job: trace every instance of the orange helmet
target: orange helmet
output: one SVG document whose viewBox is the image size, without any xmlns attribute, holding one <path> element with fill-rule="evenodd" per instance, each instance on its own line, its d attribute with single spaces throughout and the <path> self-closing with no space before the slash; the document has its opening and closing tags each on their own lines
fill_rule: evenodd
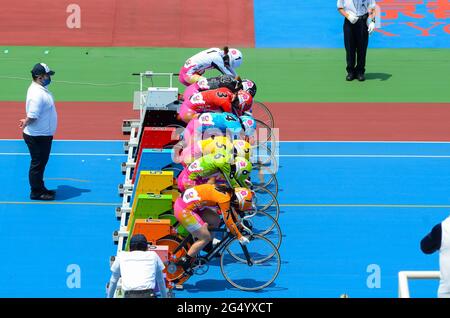
<svg viewBox="0 0 450 318">
<path fill-rule="evenodd" d="M 237 108 L 239 115 L 243 115 L 246 112 L 251 110 L 253 99 L 252 95 L 248 92 L 243 90 L 240 90 L 237 94 L 238 103 Z"/>
<path fill-rule="evenodd" d="M 234 188 L 234 192 L 237 199 L 237 206 L 239 210 L 244 211 L 251 210 L 253 207 L 252 200 L 253 196 L 251 191 L 249 189 L 241 187 L 236 187 L 238 188 Z"/>
</svg>

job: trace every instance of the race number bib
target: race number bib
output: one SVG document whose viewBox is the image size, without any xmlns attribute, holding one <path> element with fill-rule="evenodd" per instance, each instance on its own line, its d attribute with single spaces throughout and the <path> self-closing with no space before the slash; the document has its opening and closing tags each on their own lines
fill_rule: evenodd
<svg viewBox="0 0 450 318">
<path fill-rule="evenodd" d="M 211 114 L 205 113 L 198 118 L 200 124 L 202 125 L 209 126 L 213 126 L 214 124 L 214 122 Z"/>
<path fill-rule="evenodd" d="M 201 105 L 205 104 L 205 102 L 201 93 L 197 93 L 193 95 L 192 95 L 190 99 L 190 102 L 195 105 Z"/>
<path fill-rule="evenodd" d="M 199 161 L 200 160 L 195 160 L 195 161 L 191 163 L 188 167 L 188 171 L 191 172 L 198 172 L 203 170 Z"/>
<path fill-rule="evenodd" d="M 186 190 L 183 195 L 183 201 L 186 203 L 190 203 L 196 201 L 200 201 L 201 199 L 199 196 L 198 192 L 193 188 L 189 188 L 191 189 Z"/>
<path fill-rule="evenodd" d="M 208 80 L 205 78 L 202 79 L 197 82 L 198 85 L 201 90 L 207 90 L 209 89 Z"/>
</svg>

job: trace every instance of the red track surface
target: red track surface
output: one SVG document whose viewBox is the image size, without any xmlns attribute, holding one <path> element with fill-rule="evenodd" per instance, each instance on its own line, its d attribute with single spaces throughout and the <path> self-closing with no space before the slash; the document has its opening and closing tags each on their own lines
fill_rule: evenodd
<svg viewBox="0 0 450 318">
<path fill-rule="evenodd" d="M 39 0 L 11 1 L 1 0 L 0 21 L 0 45 L 78 46 L 136 46 L 173 47 L 211 47 L 227 45 L 242 47 L 255 47 L 254 27 L 253 0 L 222 0 L 218 1 L 202 0 L 79 0 Z M 72 11 L 66 12 L 72 2 L 80 7 L 80 28 L 74 28 L 71 17 Z"/>
<path fill-rule="evenodd" d="M 138 119 L 139 115 L 138 111 L 132 111 L 132 103 L 104 102 L 56 102 L 56 106 L 58 115 L 58 125 L 55 139 L 106 140 L 129 139 L 129 136 L 123 136 L 121 129 L 123 119 Z M 25 103 L 17 102 L 0 102 L 0 107 L 3 111 L 0 120 L 0 139 L 15 139 L 22 138 L 22 133 L 18 126 L 18 120 L 25 117 Z"/>
<path fill-rule="evenodd" d="M 425 104 L 421 103 L 272 103 L 268 105 L 274 115 L 276 126 L 280 128 L 280 140 L 319 140 L 344 141 L 450 141 L 450 104 L 438 103 Z"/>
<path fill-rule="evenodd" d="M 280 130 L 280 136 L 282 140 L 384 141 L 450 141 L 450 104 L 357 103 L 267 103 L 275 118 L 276 125 Z M 122 119 L 128 119 L 139 118 L 138 112 L 132 110 L 132 103 L 104 102 L 57 102 L 58 120 L 57 139 L 97 139 L 102 140 L 129 139 L 121 134 Z M 0 107 L 3 111 L 0 120 L 0 139 L 14 139 L 21 138 L 21 131 L 18 127 L 18 120 L 25 116 L 25 107 L 23 102 L 0 102 Z"/>
</svg>

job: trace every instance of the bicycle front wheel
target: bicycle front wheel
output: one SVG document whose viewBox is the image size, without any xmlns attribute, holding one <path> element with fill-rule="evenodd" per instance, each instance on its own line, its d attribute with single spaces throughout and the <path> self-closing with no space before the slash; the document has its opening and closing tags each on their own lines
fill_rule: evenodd
<svg viewBox="0 0 450 318">
<path fill-rule="evenodd" d="M 250 238 L 250 242 L 246 246 L 242 246 L 237 238 L 234 239 L 227 244 L 221 257 L 220 264 L 222 273 L 226 280 L 233 286 L 244 291 L 254 291 L 262 289 L 273 283 L 279 274 L 281 265 L 281 258 L 277 248 L 271 241 L 263 236 L 258 235 L 254 235 Z M 247 260 L 245 262 L 237 261 L 235 257 L 237 254 L 239 258 Z M 269 259 L 267 255 L 272 255 Z"/>
<path fill-rule="evenodd" d="M 258 211 L 255 215 L 242 221 L 245 223 L 242 223 L 252 231 L 253 235 L 260 235 L 265 237 L 271 241 L 275 245 L 278 250 L 281 245 L 282 241 L 282 232 L 280 227 L 278 223 L 272 216 L 267 213 L 263 211 Z M 228 250 L 228 251 L 232 257 L 241 262 L 246 262 L 246 258 L 242 258 L 240 254 L 234 254 L 233 250 Z M 269 259 L 274 255 L 268 254 L 265 258 Z M 261 259 L 261 261 L 265 261 L 267 259 Z"/>
</svg>

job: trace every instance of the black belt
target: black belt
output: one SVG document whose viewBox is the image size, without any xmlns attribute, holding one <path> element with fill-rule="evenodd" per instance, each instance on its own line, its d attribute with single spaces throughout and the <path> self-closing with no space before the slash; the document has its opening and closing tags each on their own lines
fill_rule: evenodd
<svg viewBox="0 0 450 318">
<path fill-rule="evenodd" d="M 143 290 L 129 290 L 124 292 L 124 295 L 134 295 L 147 294 L 147 293 L 149 294 L 154 293 L 154 289 L 147 289 Z"/>
<path fill-rule="evenodd" d="M 363 15 L 358 17 L 358 19 L 363 19 L 368 18 L 369 14 L 367 13 Z"/>
</svg>

